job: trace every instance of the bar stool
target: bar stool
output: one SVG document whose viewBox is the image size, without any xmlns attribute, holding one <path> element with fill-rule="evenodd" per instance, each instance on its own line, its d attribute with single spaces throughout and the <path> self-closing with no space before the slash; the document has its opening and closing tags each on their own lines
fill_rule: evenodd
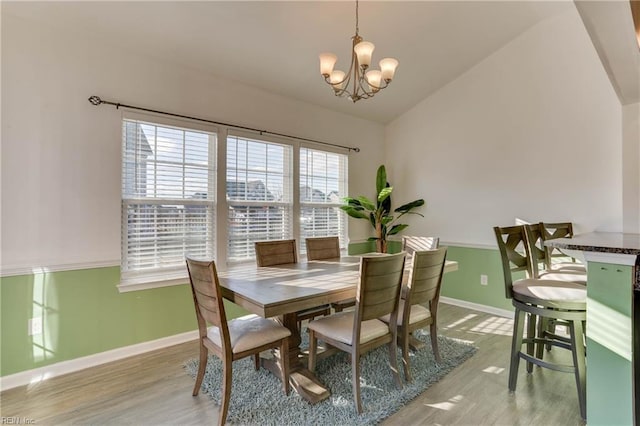
<svg viewBox="0 0 640 426">
<path fill-rule="evenodd" d="M 542 223 L 536 224 L 524 224 L 526 239 L 526 243 L 529 250 L 530 261 L 532 269 L 532 277 L 537 278 L 554 279 L 562 281 L 568 281 L 580 283 L 586 285 L 587 279 L 586 269 L 583 264 L 570 262 L 556 263 L 549 262 L 551 253 L 544 245 L 545 237 Z"/>
<path fill-rule="evenodd" d="M 493 227 L 500 253 L 504 276 L 506 297 L 512 300 L 515 311 L 508 386 L 510 391 L 514 392 L 516 388 L 520 359 L 527 361 L 527 371 L 531 374 L 534 365 L 562 372 L 573 373 L 575 378 L 581 417 L 586 420 L 586 362 L 584 340 L 584 325 L 586 321 L 586 286 L 577 283 L 541 278 L 533 278 L 533 268 L 527 243 L 524 225 L 507 227 Z M 554 363 L 544 360 L 542 354 L 544 345 L 554 346 L 571 351 L 573 365 Z M 536 334 L 536 323 L 539 319 L 542 324 L 549 323 L 562 324 L 566 326 L 569 332 L 569 337 L 565 338 L 550 332 L 543 326 L 540 333 Z M 525 271 L 527 278 L 514 280 L 513 274 Z M 526 315 L 528 319 L 526 338 L 524 328 Z M 522 351 L 525 344 L 527 349 Z"/>
<path fill-rule="evenodd" d="M 544 247 L 546 252 L 544 258 L 546 269 L 551 270 L 557 269 L 580 270 L 586 272 L 586 268 L 584 264 L 577 262 L 575 258 L 568 256 L 557 249 L 553 247 Z M 553 223 L 541 222 L 539 225 L 542 242 L 560 238 L 573 238 L 573 226 L 571 222 L 563 222 Z M 568 258 L 572 261 L 568 262 L 554 262 L 554 259 L 560 259 L 564 260 Z"/>
</svg>

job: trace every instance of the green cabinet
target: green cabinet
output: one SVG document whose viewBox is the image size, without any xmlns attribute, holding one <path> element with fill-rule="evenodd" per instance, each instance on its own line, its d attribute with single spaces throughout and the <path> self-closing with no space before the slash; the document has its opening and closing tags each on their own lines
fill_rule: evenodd
<svg viewBox="0 0 640 426">
<path fill-rule="evenodd" d="M 589 425 L 632 425 L 634 421 L 633 380 L 633 297 L 634 267 L 610 263 L 588 262 L 587 307 L 587 420 Z"/>
</svg>

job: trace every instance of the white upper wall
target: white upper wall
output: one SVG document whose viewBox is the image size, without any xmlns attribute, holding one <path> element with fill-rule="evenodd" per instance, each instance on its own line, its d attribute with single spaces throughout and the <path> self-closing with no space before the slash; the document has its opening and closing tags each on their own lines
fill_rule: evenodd
<svg viewBox="0 0 640 426">
<path fill-rule="evenodd" d="M 530 221 L 574 221 L 578 232 L 596 230 L 621 231 L 623 214 L 622 175 L 622 124 L 621 107 L 577 12 L 572 8 L 568 12 L 540 23 L 524 33 L 386 127 L 385 158 L 397 203 L 423 197 L 426 201 L 425 218 L 413 217 L 406 233 L 439 236 L 443 241 L 496 246 L 491 227 L 512 225 L 516 217 Z"/>
<path fill-rule="evenodd" d="M 382 161 L 384 132 L 381 125 L 286 98 L 198 71 L 116 48 L 87 34 L 69 33 L 6 14 L 2 15 L 2 171 L 2 206 L 1 229 L 3 271 L 34 267 L 94 264 L 117 264 L 120 258 L 121 112 L 110 106 L 94 107 L 86 99 L 92 94 L 107 100 L 253 127 L 350 146 L 361 147 L 362 152 L 350 155 L 350 193 L 369 193 L 376 168 Z"/>
<path fill-rule="evenodd" d="M 640 125 L 640 103 L 624 105 L 622 108 L 622 128 L 623 150 L 623 232 L 640 233 Z"/>
</svg>

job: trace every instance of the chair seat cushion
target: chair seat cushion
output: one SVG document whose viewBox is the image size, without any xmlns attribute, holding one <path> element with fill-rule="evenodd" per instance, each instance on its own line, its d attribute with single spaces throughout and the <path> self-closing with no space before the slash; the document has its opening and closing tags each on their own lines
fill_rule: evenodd
<svg viewBox="0 0 640 426">
<path fill-rule="evenodd" d="M 233 353 L 239 353 L 271 343 L 276 342 L 292 334 L 288 329 L 272 320 L 263 318 L 256 315 L 248 315 L 228 321 L 228 326 L 230 337 L 230 342 Z M 214 342 L 217 346 L 222 346 L 219 327 L 213 326 L 208 329 L 207 337 Z"/>
<path fill-rule="evenodd" d="M 551 271 L 557 271 L 570 272 L 574 271 L 579 272 L 586 273 L 587 270 L 584 264 L 579 263 L 569 262 L 561 262 L 552 264 Z"/>
<path fill-rule="evenodd" d="M 350 311 L 346 312 L 342 312 L 326 317 L 315 320 L 309 323 L 308 328 L 319 334 L 349 345 L 352 345 L 355 312 Z M 362 322 L 361 326 L 360 345 L 390 333 L 388 325 L 378 319 L 373 319 Z"/>
<path fill-rule="evenodd" d="M 416 304 L 411 306 L 411 309 L 409 319 L 409 324 L 413 324 L 423 320 L 431 317 L 430 310 L 423 306 L 418 304 Z M 404 307 L 405 300 L 399 300 L 399 309 L 397 321 L 397 324 L 401 325 L 403 323 Z M 386 323 L 390 323 L 390 313 L 380 318 L 380 319 Z"/>
<path fill-rule="evenodd" d="M 532 298 L 544 301 L 569 302 L 578 303 L 586 303 L 586 286 L 572 282 L 541 279 L 522 279 L 513 283 L 513 290 L 514 298 L 518 300 L 518 295 L 526 296 L 525 298 Z"/>
<path fill-rule="evenodd" d="M 587 284 L 587 277 L 586 273 L 578 271 L 558 270 L 548 272 L 543 272 L 538 275 L 540 279 L 557 281 L 566 282 L 571 282 L 580 284 L 584 286 Z"/>
</svg>

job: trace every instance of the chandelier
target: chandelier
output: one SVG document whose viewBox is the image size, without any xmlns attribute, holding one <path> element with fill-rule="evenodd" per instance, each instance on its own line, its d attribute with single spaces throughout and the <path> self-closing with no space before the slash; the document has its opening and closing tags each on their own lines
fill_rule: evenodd
<svg viewBox="0 0 640 426">
<path fill-rule="evenodd" d="M 332 53 L 323 53 L 319 55 L 321 74 L 327 83 L 332 86 L 335 95 L 351 99 L 354 103 L 359 100 L 371 98 L 379 91 L 387 87 L 392 80 L 398 64 L 397 60 L 393 58 L 385 58 L 379 61 L 380 70 L 368 70 L 371 63 L 372 54 L 375 47 L 373 43 L 365 41 L 359 34 L 358 21 L 358 1 L 356 0 L 356 23 L 355 34 L 352 39 L 351 65 L 347 72 L 333 69 L 338 57 Z"/>
</svg>

